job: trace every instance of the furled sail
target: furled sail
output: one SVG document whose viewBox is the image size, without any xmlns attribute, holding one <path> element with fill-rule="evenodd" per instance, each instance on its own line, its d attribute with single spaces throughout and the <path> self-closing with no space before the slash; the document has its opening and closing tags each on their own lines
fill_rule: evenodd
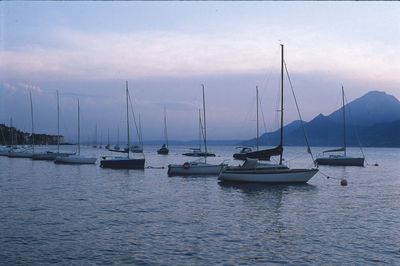
<svg viewBox="0 0 400 266">
<path fill-rule="evenodd" d="M 323 153 L 336 152 L 340 152 L 345 151 L 345 147 L 341 147 L 343 148 L 334 149 L 323 151 Z"/>
</svg>

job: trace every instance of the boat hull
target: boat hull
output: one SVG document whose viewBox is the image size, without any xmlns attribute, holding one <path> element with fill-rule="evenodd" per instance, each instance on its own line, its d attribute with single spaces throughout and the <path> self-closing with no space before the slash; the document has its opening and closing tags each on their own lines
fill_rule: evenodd
<svg viewBox="0 0 400 266">
<path fill-rule="evenodd" d="M 346 157 L 338 158 L 331 158 L 327 157 L 329 158 L 318 158 L 314 161 L 319 165 L 323 165 L 340 166 L 359 166 L 363 167 L 365 158 Z"/>
<path fill-rule="evenodd" d="M 168 165 L 168 176 L 188 176 L 201 175 L 205 176 L 205 175 L 209 176 L 212 175 L 217 176 L 226 165 L 222 164 L 218 165 L 207 164 L 201 163 L 202 164 L 192 163 L 185 163 L 182 165 Z"/>
<path fill-rule="evenodd" d="M 9 152 L 7 156 L 11 158 L 32 158 L 33 154 L 32 152 Z"/>
<path fill-rule="evenodd" d="M 97 160 L 97 158 L 90 157 L 74 156 L 57 156 L 54 161 L 55 163 L 60 164 L 95 164 Z"/>
<path fill-rule="evenodd" d="M 7 150 L 2 151 L 4 150 L 0 150 L 0 156 L 8 156 L 9 155 L 9 151 Z"/>
<path fill-rule="evenodd" d="M 302 183 L 307 183 L 318 171 L 318 169 L 257 169 L 231 169 L 227 168 L 222 171 L 219 175 L 218 179 L 222 181 L 235 182 L 267 183 L 275 184 Z"/>
<path fill-rule="evenodd" d="M 217 156 L 213 153 L 197 152 L 191 152 L 189 153 L 183 153 L 182 155 L 186 156 L 195 157 L 213 157 Z"/>
<path fill-rule="evenodd" d="M 119 169 L 139 169 L 143 170 L 144 168 L 145 163 L 145 159 L 104 159 L 100 161 L 100 167 L 104 168 Z"/>
<path fill-rule="evenodd" d="M 53 161 L 57 158 L 55 157 L 66 157 L 74 154 L 72 153 L 62 153 L 50 152 L 47 152 L 43 153 L 36 153 L 32 155 L 32 160 L 38 160 Z"/>
<path fill-rule="evenodd" d="M 168 155 L 169 151 L 168 148 L 160 148 L 157 152 L 158 154 L 163 155 Z"/>
<path fill-rule="evenodd" d="M 33 160 L 45 160 L 50 161 L 54 160 L 57 156 L 57 153 L 44 153 L 42 154 L 33 154 L 32 159 Z"/>
</svg>

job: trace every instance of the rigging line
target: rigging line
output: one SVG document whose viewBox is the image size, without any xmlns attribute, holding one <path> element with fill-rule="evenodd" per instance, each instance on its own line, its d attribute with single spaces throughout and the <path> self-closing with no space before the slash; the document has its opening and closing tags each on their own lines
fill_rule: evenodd
<svg viewBox="0 0 400 266">
<path fill-rule="evenodd" d="M 341 178 L 330 176 L 326 174 L 320 170 L 319 169 L 319 173 L 326 177 L 328 179 L 342 180 L 342 178 Z"/>
<path fill-rule="evenodd" d="M 303 121 L 299 108 L 297 100 L 292 84 L 288 71 L 286 64 L 286 62 L 284 62 L 284 65 L 288 79 L 291 89 L 293 95 L 297 110 L 299 116 L 302 129 L 307 146 L 307 151 L 310 155 L 315 165 L 315 162 L 309 143 L 306 133 Z"/>
<path fill-rule="evenodd" d="M 136 119 L 135 114 L 133 108 L 132 100 L 131 99 L 130 93 L 128 90 L 128 96 L 131 109 L 131 110 L 133 117 L 135 127 L 137 135 L 139 141 L 138 141 L 140 144 L 140 135 Z"/>
<path fill-rule="evenodd" d="M 359 147 L 362 154 L 365 159 L 365 156 L 360 140 L 357 129 L 356 128 L 354 124 L 352 124 L 353 131 L 354 131 L 356 136 Z M 352 116 L 349 106 L 348 106 L 347 110 L 349 114 L 350 119 L 353 120 L 352 117 Z M 344 95 L 346 104 L 348 105 L 348 101 L 346 95 Z"/>
</svg>

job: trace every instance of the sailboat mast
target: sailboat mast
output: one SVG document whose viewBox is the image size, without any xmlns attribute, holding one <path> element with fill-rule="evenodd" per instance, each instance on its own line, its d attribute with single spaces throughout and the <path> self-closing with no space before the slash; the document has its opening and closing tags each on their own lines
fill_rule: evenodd
<svg viewBox="0 0 400 266">
<path fill-rule="evenodd" d="M 257 105 L 256 103 L 257 108 L 256 106 L 257 112 L 256 111 L 257 115 L 256 117 L 257 126 L 257 141 L 256 139 L 257 147 L 257 152 L 259 149 L 259 101 L 258 86 L 256 86 L 256 97 Z"/>
<path fill-rule="evenodd" d="M 109 147 L 110 143 L 109 132 L 109 127 L 108 129 L 108 133 L 107 137 L 108 135 L 107 140 L 107 144 Z"/>
<path fill-rule="evenodd" d="M 345 109 L 345 104 L 344 93 L 344 89 L 342 85 L 342 103 L 343 109 L 342 107 L 343 111 L 343 132 L 344 148 L 344 155 L 346 158 L 346 126 Z"/>
<path fill-rule="evenodd" d="M 206 123 L 206 119 L 205 102 L 205 97 L 204 84 L 202 84 L 203 101 L 203 110 L 204 126 L 204 137 L 205 153 L 205 160 L 207 157 L 207 134 Z"/>
<path fill-rule="evenodd" d="M 128 149 L 127 154 L 129 159 L 130 147 L 130 137 L 129 120 L 128 103 L 129 92 L 128 91 L 128 81 L 126 81 L 126 106 L 127 122 L 127 137 Z"/>
<path fill-rule="evenodd" d="M 141 119 L 140 112 L 138 116 L 139 120 L 139 124 L 138 122 L 139 126 L 139 137 L 138 135 L 139 139 L 139 145 L 143 148 L 142 132 L 141 121 Z"/>
<path fill-rule="evenodd" d="M 34 139 L 34 123 L 33 110 L 32 95 L 31 90 L 30 92 L 30 100 L 31 114 L 31 118 L 32 134 L 32 151 L 34 154 L 34 142 L 35 144 Z"/>
<path fill-rule="evenodd" d="M 280 132 L 280 146 L 282 150 L 281 154 L 280 155 L 279 164 L 282 165 L 283 147 L 283 110 L 284 112 L 283 103 L 283 86 L 284 88 L 283 80 L 284 74 L 283 76 L 284 70 L 284 46 L 285 45 L 281 44 L 281 109 L 280 111 L 281 115 Z"/>
<path fill-rule="evenodd" d="M 79 97 L 78 100 L 78 155 L 80 155 L 80 110 Z"/>
<path fill-rule="evenodd" d="M 199 148 L 201 152 L 202 146 L 202 126 L 201 113 L 201 109 L 198 110 L 199 118 Z"/>
<path fill-rule="evenodd" d="M 60 150 L 60 142 L 59 125 L 59 92 L 57 89 L 57 154 L 59 154 Z"/>
<path fill-rule="evenodd" d="M 168 146 L 168 141 L 167 126 L 166 113 L 166 109 L 164 105 L 164 134 L 167 148 Z"/>
<path fill-rule="evenodd" d="M 13 124 L 12 117 L 10 117 L 10 128 L 11 142 L 11 146 L 13 149 L 14 145 L 14 138 L 13 134 L 14 136 L 13 128 Z"/>
</svg>

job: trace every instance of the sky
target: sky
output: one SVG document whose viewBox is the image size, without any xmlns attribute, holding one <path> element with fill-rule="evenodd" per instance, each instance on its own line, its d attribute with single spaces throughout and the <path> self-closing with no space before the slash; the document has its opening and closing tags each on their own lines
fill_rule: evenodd
<svg viewBox="0 0 400 266">
<path fill-rule="evenodd" d="M 71 141 L 77 138 L 77 98 L 80 98 L 83 141 L 93 141 L 97 124 L 98 139 L 106 140 L 108 134 L 115 141 L 118 130 L 121 141 L 126 136 L 125 99 L 125 81 L 128 81 L 135 114 L 140 114 L 144 141 L 163 139 L 163 111 L 166 107 L 169 139 L 192 140 L 198 137 L 198 109 L 202 107 L 201 83 L 205 86 L 206 101 L 207 133 L 209 139 L 249 139 L 256 135 L 256 111 L 255 86 L 259 86 L 261 106 L 261 132 L 278 129 L 280 57 L 280 44 L 285 44 L 285 60 L 304 120 L 308 121 L 320 113 L 327 115 L 341 107 L 340 87 L 344 86 L 349 102 L 372 90 L 382 90 L 400 99 L 400 56 L 398 48 L 400 44 L 400 3 L 396 2 L 192 2 L 100 2 L 94 1 L 84 2 L 48 1 L 44 2 L 2 1 L 0 5 L 0 123 L 8 123 L 11 116 L 15 126 L 30 132 L 30 116 L 29 93 L 32 92 L 35 127 L 35 132 L 55 134 L 57 126 L 56 91 L 60 92 L 61 134 Z M 289 84 L 285 77 L 285 124 L 298 119 Z"/>
</svg>

